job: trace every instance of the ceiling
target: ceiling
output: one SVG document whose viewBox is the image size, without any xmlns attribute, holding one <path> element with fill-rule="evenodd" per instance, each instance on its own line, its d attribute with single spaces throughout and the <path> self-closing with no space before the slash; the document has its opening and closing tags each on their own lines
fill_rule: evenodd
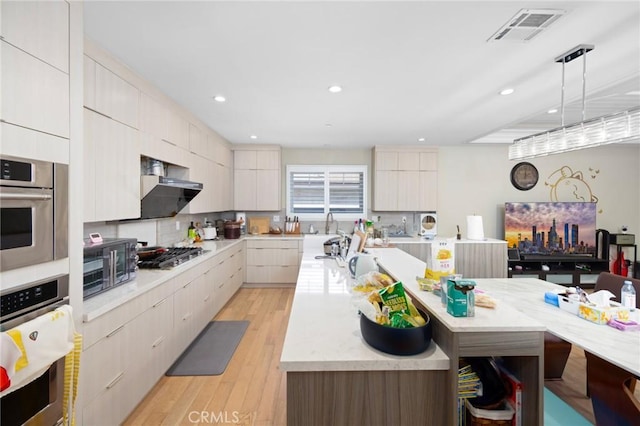
<svg viewBox="0 0 640 426">
<path fill-rule="evenodd" d="M 548 108 L 560 108 L 562 66 L 553 59 L 581 43 L 595 46 L 586 59 L 586 119 L 640 105 L 640 2 L 524 1 L 371 1 L 363 2 L 341 1 L 256 1 L 88 1 L 84 3 L 85 34 L 152 83 L 232 143 L 266 143 L 298 148 L 358 148 L 393 144 L 458 145 L 472 142 L 509 143 L 515 138 L 561 125 L 560 113 L 547 114 Z M 486 41 L 522 9 L 560 9 L 567 12 L 529 42 L 508 40 Z M 565 65 L 565 124 L 582 120 L 582 58 Z M 502 96 L 498 92 L 507 87 L 516 89 L 512 95 Z M 335 95 L 326 90 L 333 84 L 344 88 Z M 225 103 L 213 101 L 214 95 L 224 95 Z"/>
</svg>

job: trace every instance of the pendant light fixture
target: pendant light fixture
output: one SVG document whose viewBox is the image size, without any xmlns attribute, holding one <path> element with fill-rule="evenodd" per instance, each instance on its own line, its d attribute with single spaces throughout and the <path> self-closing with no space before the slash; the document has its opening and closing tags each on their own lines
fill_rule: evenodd
<svg viewBox="0 0 640 426">
<path fill-rule="evenodd" d="M 586 54 L 594 49 L 594 45 L 580 45 L 555 58 L 555 62 L 562 63 L 561 110 L 561 127 L 514 140 L 509 149 L 509 160 L 521 160 L 609 144 L 634 140 L 640 138 L 640 107 L 636 107 L 617 113 L 586 120 L 586 104 L 585 100 L 586 86 Z M 565 75 L 565 64 L 579 57 L 583 57 L 582 98 L 582 121 L 575 124 L 565 125 L 564 108 Z"/>
</svg>

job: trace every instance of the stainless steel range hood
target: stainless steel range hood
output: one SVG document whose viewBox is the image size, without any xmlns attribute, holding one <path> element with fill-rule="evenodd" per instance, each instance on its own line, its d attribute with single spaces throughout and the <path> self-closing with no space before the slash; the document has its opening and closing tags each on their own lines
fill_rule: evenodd
<svg viewBox="0 0 640 426">
<path fill-rule="evenodd" d="M 141 219 L 172 217 L 179 213 L 203 188 L 203 184 L 168 177 L 153 175 L 143 175 L 141 178 Z"/>
</svg>

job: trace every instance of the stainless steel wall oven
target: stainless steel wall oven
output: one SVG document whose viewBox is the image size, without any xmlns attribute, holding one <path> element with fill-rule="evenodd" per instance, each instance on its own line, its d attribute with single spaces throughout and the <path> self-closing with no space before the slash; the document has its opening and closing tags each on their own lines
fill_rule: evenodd
<svg viewBox="0 0 640 426">
<path fill-rule="evenodd" d="M 0 162 L 0 271 L 8 270 L 67 257 L 68 253 L 68 165 L 27 159 L 2 155 Z"/>
<path fill-rule="evenodd" d="M 54 363 L 40 376 L 26 385 L 0 398 L 0 424 L 4 426 L 23 425 L 56 425 L 62 423 L 65 361 L 64 356 Z M 27 322 L 68 303 L 69 299 L 69 283 L 68 274 L 57 277 L 51 278 L 13 288 L 0 294 L 0 331 L 5 331 Z"/>
</svg>

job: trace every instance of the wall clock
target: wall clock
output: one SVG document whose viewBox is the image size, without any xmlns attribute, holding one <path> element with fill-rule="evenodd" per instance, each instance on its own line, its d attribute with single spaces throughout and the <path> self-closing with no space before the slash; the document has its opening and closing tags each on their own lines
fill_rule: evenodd
<svg viewBox="0 0 640 426">
<path fill-rule="evenodd" d="M 512 185 L 519 190 L 529 190 L 533 188 L 537 183 L 539 178 L 539 174 L 537 168 L 533 164 L 526 162 L 520 162 L 513 167 L 511 171 L 510 177 Z"/>
</svg>

